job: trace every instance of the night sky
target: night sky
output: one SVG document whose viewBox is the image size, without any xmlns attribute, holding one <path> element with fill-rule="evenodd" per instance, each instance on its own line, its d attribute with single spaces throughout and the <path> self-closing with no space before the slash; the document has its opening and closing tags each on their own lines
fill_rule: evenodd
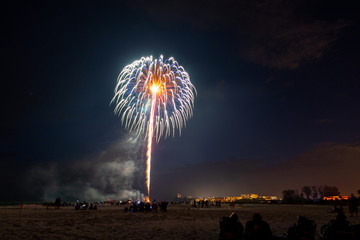
<svg viewBox="0 0 360 240">
<path fill-rule="evenodd" d="M 110 105 L 118 75 L 125 66 L 144 56 L 174 58 L 185 68 L 197 90 L 193 116 L 181 133 L 153 144 L 151 198 L 172 200 L 177 193 L 195 197 L 218 196 L 237 196 L 243 193 L 280 196 L 284 189 L 300 189 L 305 185 L 333 185 L 338 187 L 341 193 L 347 195 L 360 189 L 360 59 L 360 37 L 359 14 L 354 1 L 288 1 L 284 0 L 240 1 L 136 1 L 76 2 L 70 3 L 47 1 L 41 3 L 15 2 L 1 7 L 2 36 L 1 41 L 1 87 L 0 200 L 53 200 L 59 195 L 65 200 L 91 200 L 136 198 L 146 193 L 144 169 L 146 148 L 144 140 L 125 130 L 120 118 L 113 114 L 114 105 Z"/>
</svg>

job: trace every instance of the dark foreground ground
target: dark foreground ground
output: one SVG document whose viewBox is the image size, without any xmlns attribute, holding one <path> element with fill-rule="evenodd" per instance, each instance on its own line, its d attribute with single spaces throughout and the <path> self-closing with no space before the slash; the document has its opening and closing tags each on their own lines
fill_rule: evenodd
<svg viewBox="0 0 360 240">
<path fill-rule="evenodd" d="M 73 207 L 63 207 L 59 209 L 52 207 L 47 208 L 39 205 L 25 205 L 21 211 L 18 207 L 0 207 L 0 239 L 44 239 L 48 240 L 57 239 L 178 239 L 218 239 L 219 231 L 219 221 L 222 216 L 229 216 L 232 211 L 237 212 L 243 226 L 250 219 L 254 213 L 260 213 L 269 224 L 274 235 L 282 235 L 290 226 L 295 223 L 297 216 L 301 215 L 316 221 L 318 232 L 322 225 L 328 223 L 330 219 L 334 219 L 335 215 L 331 211 L 331 206 L 303 205 L 257 205 L 245 204 L 234 208 L 224 205 L 220 208 L 192 208 L 188 205 L 170 205 L 167 212 L 130 213 L 123 211 L 125 206 L 100 206 L 98 210 L 79 210 L 75 211 Z M 353 224 L 360 224 L 360 217 L 350 217 L 346 210 L 347 219 Z"/>
</svg>

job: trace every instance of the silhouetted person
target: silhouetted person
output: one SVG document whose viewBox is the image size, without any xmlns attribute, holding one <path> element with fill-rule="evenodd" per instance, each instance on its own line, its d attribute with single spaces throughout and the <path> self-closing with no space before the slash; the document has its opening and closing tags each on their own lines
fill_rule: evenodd
<svg viewBox="0 0 360 240">
<path fill-rule="evenodd" d="M 60 208 L 61 203 L 61 199 L 59 196 L 57 199 L 56 197 L 55 204 L 55 208 L 58 209 Z"/>
<path fill-rule="evenodd" d="M 143 202 L 141 202 L 137 205 L 139 206 L 139 210 L 140 212 L 144 212 L 145 208 L 145 203 Z"/>
<path fill-rule="evenodd" d="M 138 212 L 139 211 L 139 207 L 137 203 L 136 205 L 136 202 L 133 202 L 130 206 L 129 211 L 135 213 L 133 212 Z"/>
<path fill-rule="evenodd" d="M 169 202 L 162 201 L 160 204 L 160 210 L 166 212 L 167 211 L 167 207 Z"/>
<path fill-rule="evenodd" d="M 80 208 L 80 203 L 78 201 L 75 206 L 75 210 L 79 210 Z"/>
<path fill-rule="evenodd" d="M 327 225 L 323 225 L 321 228 L 320 232 L 321 238 L 319 239 L 326 240 L 340 240 L 353 239 L 353 234 L 354 236 L 355 232 L 353 228 L 346 219 L 346 217 L 343 212 L 339 212 L 337 216 L 336 215 L 336 220 L 331 220 L 329 224 Z"/>
<path fill-rule="evenodd" d="M 251 220 L 246 223 L 245 232 L 245 239 L 250 240 L 264 240 L 271 239 L 272 237 L 272 233 L 271 231 L 268 223 L 262 220 L 262 218 L 260 214 L 257 213 L 253 215 L 253 219 Z"/>
<path fill-rule="evenodd" d="M 145 211 L 147 212 L 151 211 L 151 206 L 150 202 L 146 202 L 145 205 Z"/>
<path fill-rule="evenodd" d="M 303 216 L 299 216 L 297 221 L 293 226 L 289 228 L 287 238 L 285 239 L 290 240 L 310 239 L 313 240 L 315 239 L 316 228 L 316 225 L 314 221 L 310 220 Z"/>
<path fill-rule="evenodd" d="M 220 233 L 219 240 L 227 240 L 234 239 L 241 240 L 243 236 L 243 232 L 244 230 L 243 226 L 238 219 L 238 215 L 234 212 L 228 217 L 222 217 L 220 221 Z"/>
<path fill-rule="evenodd" d="M 158 212 L 158 205 L 155 199 L 152 204 L 152 211 L 154 212 Z"/>
<path fill-rule="evenodd" d="M 330 225 L 334 227 L 334 229 L 344 231 L 350 230 L 349 226 L 350 226 L 348 221 L 346 220 L 346 216 L 341 212 L 340 211 L 336 217 L 336 220 L 332 220 Z"/>
<path fill-rule="evenodd" d="M 81 206 L 80 210 L 86 210 L 89 206 L 89 204 L 88 203 L 84 201 L 83 205 Z"/>
<path fill-rule="evenodd" d="M 358 200 L 352 193 L 351 196 L 349 200 L 348 199 L 349 207 L 350 216 L 353 217 L 353 213 L 355 213 L 356 218 L 358 215 Z"/>
</svg>

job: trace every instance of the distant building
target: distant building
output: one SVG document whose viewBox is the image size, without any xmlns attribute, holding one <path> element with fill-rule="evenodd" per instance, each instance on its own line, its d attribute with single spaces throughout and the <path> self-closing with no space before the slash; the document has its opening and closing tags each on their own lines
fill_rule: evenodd
<svg viewBox="0 0 360 240">
<path fill-rule="evenodd" d="M 250 193 L 252 194 L 241 194 L 241 199 L 257 199 L 259 197 L 258 194 Z"/>
<path fill-rule="evenodd" d="M 331 201 L 340 200 L 347 200 L 350 198 L 347 196 L 331 196 L 327 197 L 324 197 L 323 200 L 329 201 L 333 200 Z"/>
<path fill-rule="evenodd" d="M 262 199 L 267 201 L 278 200 L 278 197 L 276 196 L 261 196 Z"/>
</svg>

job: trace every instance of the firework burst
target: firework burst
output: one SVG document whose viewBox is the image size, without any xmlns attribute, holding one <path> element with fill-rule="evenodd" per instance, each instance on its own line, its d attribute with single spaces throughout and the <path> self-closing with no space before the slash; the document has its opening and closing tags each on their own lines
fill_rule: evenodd
<svg viewBox="0 0 360 240">
<path fill-rule="evenodd" d="M 150 195 L 150 180 L 151 158 L 152 140 L 154 136 L 158 142 L 162 136 L 166 137 L 175 134 L 177 129 L 181 136 L 181 129 L 186 125 L 186 121 L 193 115 L 194 97 L 196 90 L 190 80 L 188 73 L 172 57 L 164 60 L 162 55 L 157 60 L 151 57 L 143 57 L 124 68 L 119 75 L 115 90 L 115 94 L 111 102 L 116 104 L 114 112 L 121 117 L 122 124 L 129 130 L 135 130 L 139 136 L 143 132 L 148 141 L 147 150 L 147 178 L 148 200 Z"/>
</svg>

